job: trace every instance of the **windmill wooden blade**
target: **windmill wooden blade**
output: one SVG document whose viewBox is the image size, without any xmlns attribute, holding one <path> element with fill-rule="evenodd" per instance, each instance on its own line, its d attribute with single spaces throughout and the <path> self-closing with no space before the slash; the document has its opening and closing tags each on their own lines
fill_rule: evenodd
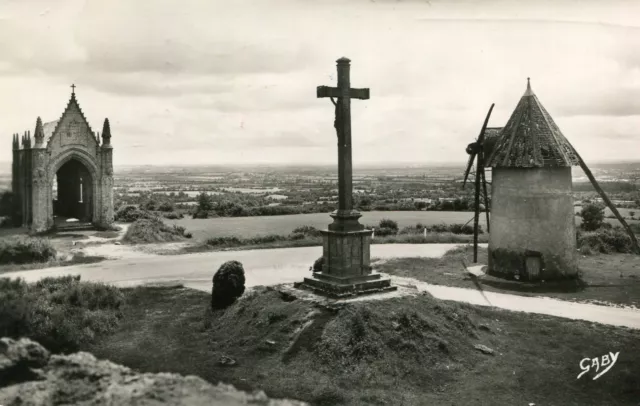
<svg viewBox="0 0 640 406">
<path fill-rule="evenodd" d="M 478 155 L 478 159 L 475 176 L 475 183 L 474 204 L 475 208 L 474 213 L 474 263 L 477 263 L 478 249 L 478 239 L 479 225 L 480 203 L 480 192 L 481 184 L 480 186 L 482 164 L 481 160 L 482 152 L 480 151 Z"/>
<path fill-rule="evenodd" d="M 473 164 L 473 162 L 476 156 L 476 154 L 475 153 L 470 155 L 467 167 L 465 171 L 463 183 L 462 188 L 464 189 L 465 186 L 468 179 L 469 174 Z"/>
<path fill-rule="evenodd" d="M 486 127 L 487 127 L 490 116 L 495 105 L 495 103 L 492 103 L 484 122 L 480 134 L 478 138 L 478 142 L 482 147 L 483 142 L 484 142 Z"/>
</svg>

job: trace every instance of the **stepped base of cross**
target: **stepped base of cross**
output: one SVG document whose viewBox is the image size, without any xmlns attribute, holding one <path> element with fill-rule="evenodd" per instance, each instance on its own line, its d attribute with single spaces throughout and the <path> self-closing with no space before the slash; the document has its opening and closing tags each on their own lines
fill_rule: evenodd
<svg viewBox="0 0 640 406">
<path fill-rule="evenodd" d="M 314 273 L 312 277 L 306 278 L 302 281 L 293 285 L 297 288 L 307 289 L 322 295 L 335 298 L 342 298 L 352 296 L 393 291 L 398 288 L 391 285 L 390 279 L 372 271 L 370 264 L 370 245 L 372 234 L 372 230 L 365 229 L 357 220 L 361 215 L 356 211 L 350 210 L 348 211 L 338 211 L 331 214 L 334 219 L 334 223 L 330 224 L 327 230 L 323 230 L 323 256 L 324 260 L 322 272 Z"/>
</svg>

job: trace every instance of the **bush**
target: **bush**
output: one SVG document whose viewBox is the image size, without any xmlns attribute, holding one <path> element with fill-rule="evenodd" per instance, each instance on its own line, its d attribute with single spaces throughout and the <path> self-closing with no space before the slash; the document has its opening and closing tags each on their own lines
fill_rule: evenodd
<svg viewBox="0 0 640 406">
<path fill-rule="evenodd" d="M 254 245 L 284 241 L 290 238 L 285 236 L 274 234 L 268 234 L 266 235 L 253 237 L 253 238 L 244 239 L 244 242 L 250 245 Z"/>
<path fill-rule="evenodd" d="M 297 235 L 297 233 L 312 237 L 318 237 L 322 235 L 321 231 L 318 229 L 312 226 L 301 226 L 295 228 L 292 233 Z"/>
<path fill-rule="evenodd" d="M 153 211 L 156 210 L 157 206 L 156 202 L 152 200 L 148 200 L 144 205 L 144 209 L 149 211 Z"/>
<path fill-rule="evenodd" d="M 13 193 L 10 191 L 3 191 L 0 195 L 0 216 L 4 216 L 11 217 L 13 213 Z"/>
<path fill-rule="evenodd" d="M 207 219 L 208 217 L 208 212 L 203 210 L 198 209 L 197 211 L 193 213 L 192 218 L 195 219 Z"/>
<path fill-rule="evenodd" d="M 306 235 L 302 233 L 294 233 L 296 232 L 292 233 L 288 236 L 288 239 L 293 241 L 298 240 L 302 240 L 306 238 Z"/>
<path fill-rule="evenodd" d="M 185 228 L 177 225 L 169 226 L 159 219 L 155 218 L 153 219 L 140 219 L 131 224 L 123 238 L 123 241 L 130 243 L 150 243 L 159 242 L 180 241 L 184 239 L 186 231 Z"/>
<path fill-rule="evenodd" d="M 613 228 L 603 228 L 593 231 L 581 232 L 577 233 L 578 245 L 579 249 L 582 254 L 587 255 L 594 253 L 611 253 L 615 252 L 622 253 L 629 253 L 633 251 L 633 245 L 630 238 L 623 229 L 619 227 Z"/>
<path fill-rule="evenodd" d="M 375 229 L 375 236 L 379 236 L 381 237 L 393 235 L 396 235 L 398 230 L 395 230 L 391 228 L 386 227 L 383 227 Z"/>
<path fill-rule="evenodd" d="M 313 265 L 312 270 L 314 273 L 318 272 L 322 272 L 324 263 L 324 256 L 321 256 L 315 261 Z"/>
<path fill-rule="evenodd" d="M 156 217 L 147 211 L 138 209 L 134 206 L 129 205 L 121 208 L 117 211 L 114 217 L 115 221 L 119 222 L 132 223 L 140 219 L 151 219 Z"/>
<path fill-rule="evenodd" d="M 166 212 L 170 212 L 174 211 L 174 207 L 173 203 L 169 202 L 164 202 L 157 206 L 157 210 L 159 211 Z"/>
<path fill-rule="evenodd" d="M 37 262 L 46 262 L 56 257 L 57 252 L 50 243 L 48 239 L 28 237 L 11 237 L 0 240 L 0 264 L 23 264 Z"/>
<path fill-rule="evenodd" d="M 28 284 L 21 279 L 0 278 L 0 336 L 15 338 L 26 337 L 39 342 L 53 352 L 61 352 L 75 351 L 82 345 L 92 342 L 97 337 L 114 331 L 122 315 L 121 311 L 124 304 L 124 296 L 118 288 L 102 284 L 80 282 L 80 276 L 66 276 L 57 278 L 45 278 L 34 284 Z"/>
<path fill-rule="evenodd" d="M 236 237 L 214 237 L 206 240 L 205 244 L 212 246 L 235 246 L 242 245 L 243 241 Z"/>
<path fill-rule="evenodd" d="M 213 203 L 211 197 L 207 194 L 203 192 L 201 192 L 197 197 L 197 211 L 195 212 L 207 212 L 213 210 Z M 205 217 L 193 217 L 196 218 L 207 218 Z"/>
<path fill-rule="evenodd" d="M 167 212 L 163 214 L 163 217 L 169 219 L 180 219 L 184 218 L 184 215 L 181 213 L 174 212 L 170 211 L 172 212 Z"/>
<path fill-rule="evenodd" d="M 459 234 L 472 235 L 474 234 L 474 229 L 473 225 L 465 224 L 467 225 L 461 224 L 450 224 L 449 227 L 449 231 L 455 234 Z M 483 233 L 482 226 L 478 224 L 478 233 L 481 234 Z"/>
<path fill-rule="evenodd" d="M 389 219 L 381 219 L 379 223 L 379 227 L 380 229 L 387 228 L 395 231 L 393 233 L 397 233 L 399 229 L 398 226 L 397 222 L 394 221 Z"/>
<path fill-rule="evenodd" d="M 228 261 L 220 266 L 213 278 L 212 296 L 211 303 L 212 309 L 218 309 L 225 308 L 234 303 L 245 291 L 245 278 L 243 266 L 239 261 Z"/>
<path fill-rule="evenodd" d="M 0 216 L 0 228 L 9 228 L 13 226 L 14 225 L 12 220 L 11 217 L 8 217 Z"/>
<path fill-rule="evenodd" d="M 594 231 L 602 227 L 604 223 L 604 206 L 599 204 L 591 203 L 584 206 L 581 212 L 582 221 L 581 228 L 586 231 Z"/>
</svg>

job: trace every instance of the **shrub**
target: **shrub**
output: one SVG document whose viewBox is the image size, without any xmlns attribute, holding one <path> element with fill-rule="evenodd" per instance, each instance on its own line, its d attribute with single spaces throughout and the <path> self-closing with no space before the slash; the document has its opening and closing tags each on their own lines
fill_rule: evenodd
<svg viewBox="0 0 640 406">
<path fill-rule="evenodd" d="M 3 191 L 0 195 L 0 216 L 5 216 L 10 217 L 13 213 L 13 193 L 10 191 Z"/>
<path fill-rule="evenodd" d="M 306 235 L 302 233 L 291 233 L 288 238 L 288 239 L 293 241 L 296 240 L 302 240 L 306 238 Z"/>
<path fill-rule="evenodd" d="M 121 208 L 117 211 L 114 217 L 115 221 L 119 222 L 132 223 L 140 219 L 150 219 L 155 218 L 152 214 L 147 211 L 138 209 L 134 206 L 129 205 Z"/>
<path fill-rule="evenodd" d="M 39 342 L 52 351 L 75 351 L 83 344 L 90 343 L 97 337 L 114 331 L 122 315 L 121 311 L 124 304 L 124 296 L 118 288 L 98 283 L 80 282 L 80 276 L 67 276 L 56 278 L 45 278 L 34 284 L 28 284 L 21 279 L 0 278 L 0 335 L 14 338 L 27 337 Z"/>
<path fill-rule="evenodd" d="M 397 233 L 399 229 L 398 226 L 397 222 L 394 221 L 389 219 L 381 219 L 379 223 L 379 227 L 380 229 L 387 228 L 395 231 L 393 233 Z"/>
<path fill-rule="evenodd" d="M 312 226 L 301 226 L 295 228 L 292 233 L 298 233 L 302 234 L 306 236 L 317 237 L 322 235 L 321 231 L 318 229 Z"/>
<path fill-rule="evenodd" d="M 315 260 L 313 265 L 312 270 L 314 273 L 318 272 L 322 272 L 324 263 L 324 256 L 322 256 Z"/>
<path fill-rule="evenodd" d="M 25 237 L 11 237 L 0 240 L 0 264 L 21 264 L 37 262 L 46 262 L 55 258 L 57 253 L 49 241 L 43 238 Z"/>
<path fill-rule="evenodd" d="M 198 209 L 197 211 L 193 213 L 192 218 L 195 219 L 204 219 L 208 218 L 208 212 L 203 210 Z"/>
<path fill-rule="evenodd" d="M 581 228 L 586 231 L 593 231 L 599 229 L 603 225 L 604 221 L 604 206 L 599 204 L 591 203 L 584 206 L 581 212 L 582 221 Z"/>
<path fill-rule="evenodd" d="M 8 217 L 0 216 L 0 228 L 8 228 L 13 226 L 13 222 L 11 218 L 12 217 Z"/>
<path fill-rule="evenodd" d="M 449 231 L 450 231 L 455 234 L 459 234 L 472 235 L 474 234 L 474 229 L 473 225 L 465 224 L 467 225 L 461 224 L 450 224 L 449 227 Z M 478 224 L 478 233 L 481 234 L 483 233 L 482 226 Z"/>
<path fill-rule="evenodd" d="M 212 309 L 218 309 L 225 308 L 234 303 L 245 291 L 245 278 L 243 266 L 239 261 L 228 261 L 220 266 L 213 278 L 212 296 L 211 303 Z"/>
<path fill-rule="evenodd" d="M 625 253 L 631 253 L 633 246 L 630 237 L 626 234 L 624 230 L 619 227 L 613 228 L 603 228 L 593 231 L 581 232 L 577 233 L 578 245 L 579 249 L 582 254 L 587 255 L 594 253 L 610 253 L 614 252 Z"/>
<path fill-rule="evenodd" d="M 149 211 L 153 211 L 156 210 L 157 206 L 156 202 L 152 200 L 148 200 L 144 205 L 144 209 Z"/>
<path fill-rule="evenodd" d="M 207 194 L 203 192 L 201 192 L 197 197 L 197 211 L 195 212 L 207 212 L 213 210 L 213 203 L 211 197 Z M 205 217 L 193 217 L 196 218 L 207 218 Z"/>
<path fill-rule="evenodd" d="M 391 228 L 386 227 L 383 227 L 375 229 L 375 236 L 379 236 L 381 237 L 393 235 L 396 235 L 398 230 L 395 230 Z"/>
<path fill-rule="evenodd" d="M 180 219 L 184 218 L 184 215 L 181 213 L 179 213 L 171 211 L 172 212 L 167 212 L 163 214 L 163 217 L 169 219 Z"/>
<path fill-rule="evenodd" d="M 239 238 L 235 237 L 214 237 L 206 240 L 205 244 L 212 246 L 237 246 L 242 244 L 243 243 Z"/>
<path fill-rule="evenodd" d="M 157 242 L 180 241 L 184 239 L 186 230 L 182 227 L 177 225 L 169 226 L 159 219 L 155 218 L 153 219 L 140 219 L 131 224 L 123 238 L 123 241 L 130 243 L 150 243 Z"/>
<path fill-rule="evenodd" d="M 251 238 L 245 239 L 244 242 L 249 244 L 250 245 L 255 245 L 287 240 L 288 238 L 285 236 L 274 234 L 267 234 L 269 235 L 258 236 Z"/>
<path fill-rule="evenodd" d="M 161 204 L 157 206 L 157 210 L 159 211 L 166 212 L 171 212 L 174 210 L 174 206 L 173 203 L 169 202 L 162 202 Z"/>
</svg>

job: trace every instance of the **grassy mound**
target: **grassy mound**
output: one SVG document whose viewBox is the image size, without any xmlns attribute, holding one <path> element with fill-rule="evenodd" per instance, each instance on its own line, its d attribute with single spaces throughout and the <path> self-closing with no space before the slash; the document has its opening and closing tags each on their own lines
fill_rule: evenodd
<svg viewBox="0 0 640 406">
<path fill-rule="evenodd" d="M 21 264 L 37 262 L 46 262 L 56 257 L 56 251 L 47 239 L 19 236 L 13 236 L 8 238 L 4 238 L 0 240 L 0 264 Z"/>
<path fill-rule="evenodd" d="M 141 219 L 137 220 L 131 224 L 123 238 L 123 241 L 130 244 L 182 241 L 191 236 L 186 231 L 184 227 L 174 225 L 170 226 L 166 224 L 160 219 L 155 218 L 153 219 Z"/>
<path fill-rule="evenodd" d="M 317 405 L 480 405 L 551 404 L 573 406 L 612 404 L 636 404 L 640 391 L 637 382 L 640 348 L 637 331 L 533 314 L 524 316 L 520 313 L 439 301 L 428 295 L 348 304 L 342 308 L 331 308 L 267 288 L 260 288 L 249 293 L 225 310 L 210 311 L 208 293 L 182 288 L 139 287 L 125 290 L 127 305 L 121 326 L 116 333 L 103 338 L 87 349 L 98 356 L 147 372 L 169 371 L 200 376 L 210 382 L 226 381 L 244 390 L 264 389 L 269 396 L 295 398 Z M 595 373 L 576 381 L 580 359 L 621 350 L 617 364 L 595 386 L 591 379 Z M 493 350 L 494 354 L 486 354 L 475 348 L 479 343 Z M 548 390 L 560 384 L 562 391 Z"/>
<path fill-rule="evenodd" d="M 117 288 L 97 283 L 80 282 L 80 276 L 67 276 L 58 278 L 46 278 L 36 283 L 28 284 L 21 279 L 0 278 L 0 336 L 14 338 L 27 337 L 37 341 L 54 352 L 78 350 L 79 346 L 90 342 L 100 335 L 114 331 L 122 315 L 121 311 L 124 304 L 124 295 Z"/>
<path fill-rule="evenodd" d="M 297 393 L 299 398 L 319 404 L 340 404 L 354 401 L 344 388 L 361 386 L 366 381 L 359 401 L 393 403 L 393 399 L 387 392 L 392 389 L 426 386 L 432 389 L 439 388 L 451 381 L 453 372 L 460 367 L 460 359 L 471 360 L 479 356 L 474 352 L 473 344 L 478 337 L 467 306 L 440 302 L 428 295 L 384 301 L 365 302 L 349 304 L 338 310 L 327 309 L 302 300 L 294 300 L 273 289 L 265 288 L 251 292 L 226 311 L 213 313 L 210 317 L 211 340 L 217 343 L 217 350 L 236 358 L 239 363 L 248 363 L 257 356 L 278 374 L 279 384 L 274 393 Z M 300 380 L 295 374 L 287 373 L 288 369 L 295 371 L 307 370 L 308 379 Z M 308 365 L 314 365 L 314 372 L 309 372 Z"/>
</svg>

